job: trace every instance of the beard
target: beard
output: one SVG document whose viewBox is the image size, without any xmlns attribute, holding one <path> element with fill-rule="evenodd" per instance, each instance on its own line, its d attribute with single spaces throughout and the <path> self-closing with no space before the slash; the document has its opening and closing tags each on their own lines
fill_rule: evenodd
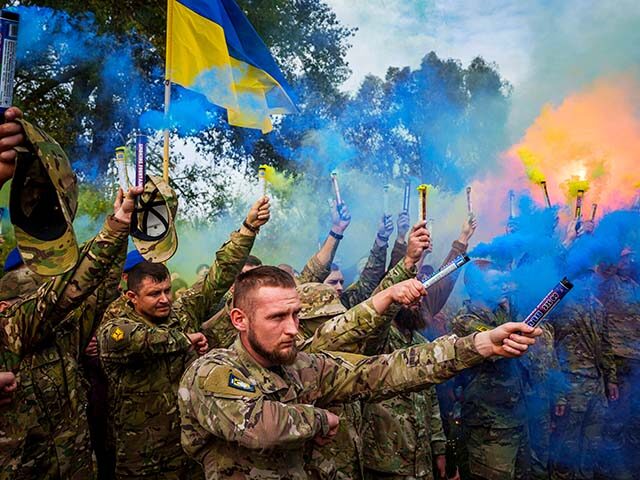
<svg viewBox="0 0 640 480">
<path fill-rule="evenodd" d="M 404 330 L 410 332 L 423 330 L 426 326 L 426 323 L 421 314 L 418 307 L 409 308 L 409 307 L 403 306 L 398 312 L 394 320 L 401 330 Z"/>
<path fill-rule="evenodd" d="M 285 352 L 280 350 L 269 350 L 262 344 L 254 333 L 252 329 L 249 329 L 247 338 L 250 345 L 255 352 L 270 362 L 276 365 L 285 365 L 283 366 L 291 365 L 295 362 L 298 352 L 297 346 L 294 339 L 291 349 Z"/>
</svg>

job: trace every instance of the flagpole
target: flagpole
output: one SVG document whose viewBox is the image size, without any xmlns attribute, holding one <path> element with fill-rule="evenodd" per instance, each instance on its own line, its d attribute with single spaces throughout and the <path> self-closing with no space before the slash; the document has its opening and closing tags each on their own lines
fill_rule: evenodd
<svg viewBox="0 0 640 480">
<path fill-rule="evenodd" d="M 164 117 L 165 127 L 163 133 L 163 178 L 167 183 L 169 180 L 169 154 L 170 156 L 169 129 L 168 122 L 171 97 L 171 81 L 172 59 L 172 49 L 173 5 L 174 0 L 168 0 L 167 7 L 167 30 L 166 49 L 165 72 L 165 84 L 164 107 Z"/>
</svg>

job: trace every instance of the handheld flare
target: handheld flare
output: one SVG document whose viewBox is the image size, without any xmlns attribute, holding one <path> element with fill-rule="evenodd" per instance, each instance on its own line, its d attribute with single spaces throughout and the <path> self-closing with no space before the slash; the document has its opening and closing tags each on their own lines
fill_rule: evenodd
<svg viewBox="0 0 640 480">
<path fill-rule="evenodd" d="M 427 221 L 427 207 L 428 189 L 428 185 L 422 184 L 417 187 L 419 194 L 419 203 L 420 217 L 420 221 Z"/>
<path fill-rule="evenodd" d="M 516 215 L 515 214 L 515 193 L 512 189 L 509 192 L 509 219 L 514 219 Z"/>
<path fill-rule="evenodd" d="M 148 142 L 147 136 L 139 133 L 136 137 L 136 157 L 135 180 L 135 186 L 138 187 L 144 186 L 146 179 L 146 162 L 147 140 Z"/>
<path fill-rule="evenodd" d="M 466 255 L 460 255 L 446 265 L 436 272 L 435 272 L 425 280 L 422 280 L 422 283 L 426 289 L 430 288 L 430 287 L 458 269 L 470 261 L 470 258 Z"/>
<path fill-rule="evenodd" d="M 410 203 L 410 192 L 411 186 L 410 181 L 406 181 L 404 187 L 403 208 L 403 212 L 408 213 L 409 213 Z"/>
<path fill-rule="evenodd" d="M 551 206 L 551 204 L 546 181 L 542 180 L 540 184 L 542 188 L 546 206 L 548 208 L 552 207 Z"/>
<path fill-rule="evenodd" d="M 593 203 L 592 205 L 591 218 L 592 223 L 595 219 L 597 213 L 598 205 L 597 203 Z"/>
<path fill-rule="evenodd" d="M 19 14 L 5 10 L 0 11 L 0 123 L 4 122 L 4 113 L 9 107 L 13 105 L 13 96 L 18 34 L 19 18 Z"/>
<path fill-rule="evenodd" d="M 578 233 L 580 229 L 582 221 L 582 206 L 584 194 L 584 190 L 578 190 L 576 198 L 576 206 L 574 219 L 576 220 L 576 224 L 575 228 Z"/>
<path fill-rule="evenodd" d="M 115 148 L 116 168 L 117 168 L 118 180 L 120 186 L 125 193 L 128 190 L 130 183 L 128 176 L 127 167 L 127 147 L 123 146 Z"/>
<path fill-rule="evenodd" d="M 466 187 L 466 193 L 467 207 L 468 215 L 471 216 L 473 215 L 472 199 L 471 194 L 471 190 L 472 192 L 471 186 Z"/>
<path fill-rule="evenodd" d="M 536 327 L 546 317 L 549 312 L 554 309 L 569 291 L 573 288 L 573 284 L 565 277 L 552 289 L 525 319 L 523 322 L 532 327 Z"/>
<path fill-rule="evenodd" d="M 267 189 L 266 174 L 267 166 L 265 165 L 260 165 L 258 168 L 258 177 L 259 189 L 263 197 L 267 195 Z"/>
<path fill-rule="evenodd" d="M 383 214 L 384 216 L 388 216 L 390 215 L 389 208 L 389 191 L 390 185 L 386 183 L 383 187 Z"/>
<path fill-rule="evenodd" d="M 343 204 L 342 198 L 341 197 L 339 185 L 338 183 L 337 172 L 333 171 L 331 175 L 332 184 L 335 196 L 336 203 L 338 206 Z"/>
</svg>

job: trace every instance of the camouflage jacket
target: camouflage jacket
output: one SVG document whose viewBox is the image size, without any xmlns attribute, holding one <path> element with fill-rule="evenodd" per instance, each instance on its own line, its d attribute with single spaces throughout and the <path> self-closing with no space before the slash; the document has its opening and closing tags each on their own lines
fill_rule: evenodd
<svg viewBox="0 0 640 480">
<path fill-rule="evenodd" d="M 363 453 L 361 436 L 362 415 L 360 401 L 328 407 L 330 411 L 340 417 L 339 431 L 328 445 L 313 447 L 306 462 L 306 469 L 310 477 L 324 479 L 355 479 L 362 478 Z M 366 341 L 370 334 L 377 329 L 385 317 L 378 314 L 373 306 L 373 301 L 370 299 L 319 325 L 307 320 L 301 322 L 300 330 L 302 334 L 299 349 L 307 353 L 315 353 L 328 350 L 339 351 L 345 353 L 360 353 L 364 350 Z"/>
<path fill-rule="evenodd" d="M 209 349 L 220 348 L 226 348 L 230 346 L 237 336 L 237 331 L 231 322 L 229 312 L 230 312 L 233 299 L 233 295 L 229 295 L 222 309 L 215 313 L 212 317 L 202 324 L 201 329 L 202 333 L 207 337 Z"/>
<path fill-rule="evenodd" d="M 465 425 L 480 426 L 495 428 L 512 428 L 524 425 L 526 421 L 525 390 L 525 374 L 519 359 L 500 359 L 486 362 L 470 370 L 458 379 L 464 387 L 462 410 L 462 421 Z M 500 306 L 493 310 L 467 301 L 461 310 L 452 321 L 453 330 L 456 335 L 466 335 L 478 331 L 485 331 L 513 320 L 512 315 Z"/>
<path fill-rule="evenodd" d="M 108 378 L 110 427 L 116 450 L 116 476 L 123 478 L 138 475 L 182 475 L 193 467 L 180 447 L 179 420 L 176 404 L 176 395 L 181 375 L 196 356 L 186 333 L 198 332 L 203 321 L 212 315 L 212 310 L 232 284 L 245 262 L 255 238 L 234 232 L 218 252 L 207 276 L 193 288 L 188 290 L 174 304 L 170 316 L 162 324 L 154 324 L 139 316 L 124 296 L 113 303 L 105 314 L 97 335 L 100 349 L 100 358 Z"/>
<path fill-rule="evenodd" d="M 179 402 L 182 423 L 182 444 L 185 451 L 203 465 L 207 479 L 305 479 L 304 456 L 309 441 L 318 434 L 327 434 L 329 427 L 325 408 L 331 405 L 363 399 L 380 400 L 401 392 L 416 391 L 446 380 L 461 370 L 477 364 L 482 360 L 475 347 L 472 335 L 462 339 L 452 336 L 439 339 L 432 343 L 372 358 L 351 355 L 350 362 L 337 354 L 299 354 L 293 365 L 267 369 L 256 363 L 238 339 L 230 349 L 213 351 L 191 364 L 180 383 Z"/>
<path fill-rule="evenodd" d="M 640 360 L 640 306 L 640 287 L 632 278 L 616 275 L 607 279 L 602 292 L 601 299 L 605 307 L 607 328 L 614 355 L 618 357 Z"/>
<path fill-rule="evenodd" d="M 581 410 L 586 411 L 588 399 L 595 395 L 604 396 L 604 387 L 606 382 L 617 383 L 616 368 L 612 347 L 609 339 L 604 310 L 601 303 L 594 299 L 593 302 L 580 304 L 570 301 L 561 305 L 558 309 L 550 314 L 555 333 L 555 346 L 561 371 L 563 372 L 566 380 L 565 391 L 558 403 L 563 404 L 568 403 L 577 411 Z"/>
<path fill-rule="evenodd" d="M 392 474 L 418 478 L 433 479 L 432 464 L 432 455 L 444 455 L 446 443 L 435 386 L 421 392 L 405 393 L 379 403 L 366 403 L 363 414 L 364 420 L 363 442 L 364 446 L 364 466 L 369 469 Z M 400 332 L 397 327 L 391 326 L 385 353 L 423 343 L 429 342 L 415 331 L 410 340 Z"/>
<path fill-rule="evenodd" d="M 385 275 L 385 268 L 387 252 L 387 245 L 381 246 L 375 241 L 366 264 L 359 276 L 358 280 L 345 289 L 341 295 L 340 301 L 346 308 L 350 308 L 362 302 L 370 297 Z"/>
<path fill-rule="evenodd" d="M 62 276 L 51 279 L 33 295 L 0 315 L 5 337 L 3 344 L 3 370 L 10 369 L 17 373 L 19 386 L 13 403 L 0 407 L 0 478 L 62 478 L 77 479 L 91 478 L 93 474 L 86 416 L 86 392 L 79 366 L 80 357 L 92 334 L 96 321 L 111 299 L 112 286 L 117 286 L 120 273 L 114 263 L 114 259 L 124 262 L 129 226 L 110 219 L 96 238 L 83 247 L 77 267 Z"/>
<path fill-rule="evenodd" d="M 328 277 L 331 272 L 331 265 L 332 261 L 330 261 L 326 264 L 321 263 L 318 259 L 316 254 L 309 259 L 309 260 L 298 277 L 296 278 L 296 282 L 300 284 L 316 282 L 321 283 Z"/>
</svg>

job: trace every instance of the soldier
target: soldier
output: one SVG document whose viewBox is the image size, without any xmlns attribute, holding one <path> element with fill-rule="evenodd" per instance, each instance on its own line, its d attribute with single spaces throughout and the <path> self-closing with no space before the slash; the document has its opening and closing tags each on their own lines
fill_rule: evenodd
<svg viewBox="0 0 640 480">
<path fill-rule="evenodd" d="M 198 331 L 228 289 L 245 263 L 259 229 L 269 220 L 269 201 L 264 196 L 254 204 L 242 225 L 220 249 L 205 278 L 181 296 L 178 302 L 172 303 L 169 271 L 161 264 L 143 262 L 130 271 L 126 294 L 111 305 L 98 332 L 100 357 L 109 381 L 109 420 L 116 450 L 116 478 L 187 478 L 198 473 L 180 447 L 176 394 L 179 380 L 185 369 L 194 358 L 207 350 L 207 338 Z"/>
<path fill-rule="evenodd" d="M 510 324 L 465 338 L 445 337 L 432 343 L 373 358 L 344 354 L 306 354 L 297 352 L 296 342 L 300 304 L 292 276 L 275 267 L 264 266 L 239 275 L 235 283 L 234 307 L 231 312 L 232 321 L 240 336 L 230 349 L 213 351 L 190 365 L 182 380 L 179 391 L 183 447 L 187 453 L 203 465 L 207 479 L 252 479 L 307 478 L 304 469 L 304 453 L 313 443 L 326 444 L 337 432 L 340 418 L 326 410 L 327 406 L 363 398 L 380 399 L 402 392 L 421 389 L 444 380 L 492 355 L 519 356 L 534 342 L 533 338 L 516 334 L 535 335 L 540 333 L 523 324 Z M 388 294 L 378 298 L 374 306 L 377 312 L 385 311 L 393 298 Z M 413 292 L 406 302 L 415 301 L 424 291 L 422 285 L 413 279 Z"/>
<path fill-rule="evenodd" d="M 363 437 L 365 478 L 416 478 L 433 479 L 432 462 L 434 456 L 440 478 L 446 478 L 445 446 L 446 442 L 435 386 L 424 391 L 402 394 L 380 403 L 366 405 L 364 409 L 364 430 Z M 419 333 L 436 314 L 442 309 L 454 287 L 457 277 L 454 273 L 428 290 L 428 294 L 422 298 L 419 304 L 400 308 L 379 348 L 378 353 L 388 353 L 422 343 L 428 343 L 427 339 Z M 459 255 L 464 254 L 477 225 L 474 218 L 469 218 L 464 223 L 459 239 L 453 242 L 451 250 L 442 264 L 447 264 Z M 395 252 L 402 252 L 402 247 L 394 247 Z"/>
<path fill-rule="evenodd" d="M 552 312 L 552 322 L 555 333 L 555 344 L 560 367 L 567 385 L 566 390 L 556 404 L 556 430 L 552 439 L 551 479 L 575 478 L 591 479 L 601 471 L 598 463 L 602 442 L 602 432 L 607 396 L 617 397 L 617 387 L 616 368 L 605 319 L 605 313 L 601 303 L 591 296 L 590 292 L 583 292 L 574 287 L 574 292 L 556 311 Z M 582 277 L 581 282 L 587 282 L 589 277 Z"/>
<path fill-rule="evenodd" d="M 362 271 L 359 276 L 358 280 L 345 289 L 344 286 L 344 276 L 339 267 L 332 263 L 330 275 L 324 281 L 324 283 L 333 287 L 338 293 L 344 306 L 348 309 L 353 307 L 367 299 L 372 293 L 385 275 L 385 267 L 389 238 L 393 231 L 393 224 L 391 216 L 384 215 L 379 225 L 375 240 L 366 263 Z"/>
<path fill-rule="evenodd" d="M 135 195 L 140 191 L 132 190 L 124 201 L 116 201 L 114 215 L 108 218 L 101 232 L 80 251 L 77 265 L 65 274 L 49 280 L 35 293 L 37 286 L 31 277 L 26 283 L 23 269 L 14 270 L 3 277 L 2 296 L 0 307 L 0 323 L 5 336 L 2 342 L 2 367 L 15 370 L 19 386 L 11 403 L 2 407 L 0 418 L 1 443 L 3 447 L 0 451 L 0 478 L 22 479 L 39 478 L 93 478 L 93 472 L 86 414 L 86 395 L 79 365 L 79 355 L 89 341 L 101 295 L 93 292 L 105 279 L 120 251 L 123 261 Z M 28 131 L 28 138 L 42 145 L 42 141 L 53 142 L 48 139 L 35 140 L 33 131 Z M 112 273 L 114 290 L 121 272 Z M 70 196 L 78 193 L 65 189 L 61 195 Z M 59 149 L 58 144 L 50 143 L 48 148 Z M 45 162 L 49 161 L 45 153 L 41 158 Z"/>
<path fill-rule="evenodd" d="M 494 480 L 528 478 L 530 473 L 529 437 L 526 416 L 524 371 L 519 359 L 501 360 L 486 362 L 470 370 L 458 379 L 463 386 L 462 419 L 466 448 L 461 467 L 463 477 Z M 454 334 L 462 335 L 485 331 L 512 322 L 515 316 L 507 296 L 505 275 L 490 262 L 478 260 L 466 267 L 465 286 L 471 300 L 467 301 L 452 322 Z"/>
<path fill-rule="evenodd" d="M 640 344 L 638 334 L 640 330 L 640 275 L 635 252 L 629 248 L 625 248 L 618 263 L 614 265 L 601 268 L 605 280 L 600 296 L 605 306 L 607 326 L 615 360 L 619 394 L 619 398 L 612 392 L 606 417 L 604 435 L 605 445 L 603 456 L 607 461 L 607 475 L 611 478 L 623 480 L 630 479 L 640 470 L 640 398 L 638 394 L 640 387 Z"/>
</svg>

